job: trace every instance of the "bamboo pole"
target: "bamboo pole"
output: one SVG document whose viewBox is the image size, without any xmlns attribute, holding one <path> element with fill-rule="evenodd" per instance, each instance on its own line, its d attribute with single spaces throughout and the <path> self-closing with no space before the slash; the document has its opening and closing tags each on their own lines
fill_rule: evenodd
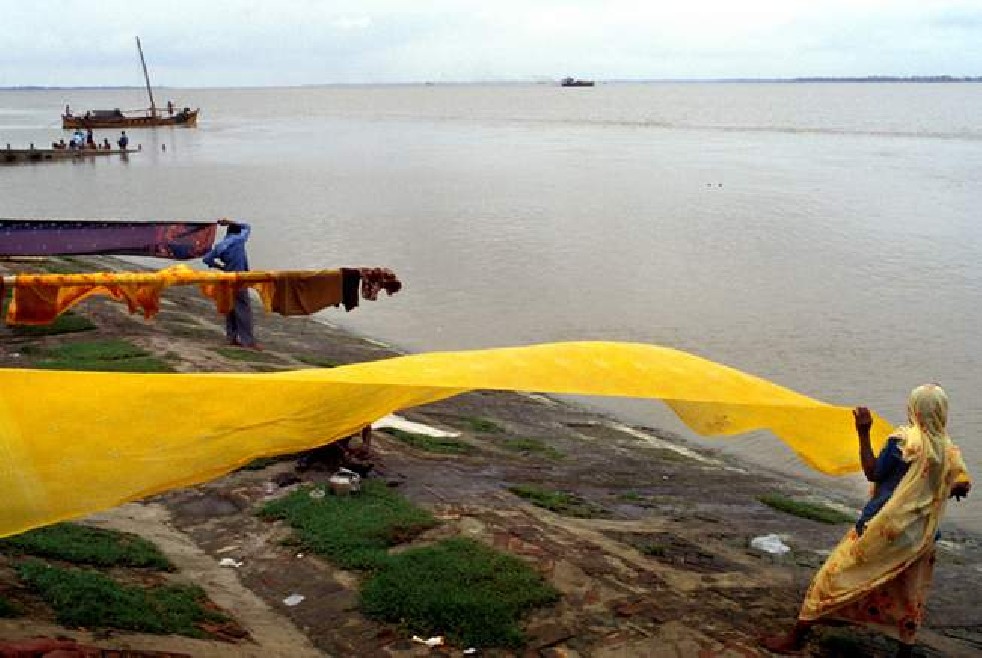
<svg viewBox="0 0 982 658">
<path fill-rule="evenodd" d="M 32 274 L 6 275 L 2 277 L 4 285 L 16 285 L 17 279 L 21 277 L 35 284 L 65 286 L 99 283 L 132 284 L 157 283 L 161 281 L 160 270 L 150 272 L 121 272 L 58 274 Z M 169 279 L 170 285 L 185 285 L 229 281 L 250 283 L 267 282 L 294 277 L 339 270 L 285 270 L 279 271 L 215 272 L 201 271 L 195 276 L 182 275 L 180 279 Z M 45 278 L 51 278 L 50 283 L 45 282 Z"/>
</svg>

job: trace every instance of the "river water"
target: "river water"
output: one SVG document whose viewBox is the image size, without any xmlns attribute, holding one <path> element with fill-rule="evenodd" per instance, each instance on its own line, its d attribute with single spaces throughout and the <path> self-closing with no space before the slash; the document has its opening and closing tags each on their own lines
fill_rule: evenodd
<svg viewBox="0 0 982 658">
<path fill-rule="evenodd" d="M 869 405 L 899 423 L 909 389 L 928 380 L 943 383 L 952 402 L 951 430 L 976 474 L 982 470 L 982 84 L 676 84 L 658 83 L 564 89 L 547 85 L 453 85 L 355 86 L 278 89 L 158 89 L 158 97 L 202 109 L 199 128 L 130 132 L 144 151 L 127 159 L 0 168 L 0 217 L 241 218 L 255 225 L 249 258 L 256 269 L 381 265 L 393 268 L 407 285 L 403 292 L 347 315 L 333 310 L 323 318 L 409 350 L 458 349 L 577 339 L 629 340 L 674 346 L 743 369 L 832 403 Z M 0 145 L 46 144 L 63 136 L 57 116 L 67 102 L 76 110 L 146 105 L 139 90 L 0 91 Z M 771 437 L 754 437 L 708 443 L 778 470 L 802 474 L 793 456 Z M 590 401 L 633 420 L 686 433 L 670 414 L 649 402 Z M 981 493 L 952 509 L 952 517 L 982 530 Z"/>
</svg>

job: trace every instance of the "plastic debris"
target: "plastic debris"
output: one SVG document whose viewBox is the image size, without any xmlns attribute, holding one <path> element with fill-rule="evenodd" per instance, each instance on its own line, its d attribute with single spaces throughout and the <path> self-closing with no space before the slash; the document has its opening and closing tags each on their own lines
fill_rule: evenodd
<svg viewBox="0 0 982 658">
<path fill-rule="evenodd" d="M 472 647 L 465 649 L 462 653 L 465 655 L 473 655 L 477 653 L 477 649 Z"/>
<path fill-rule="evenodd" d="M 226 557 L 227 558 L 222 558 L 219 562 L 219 566 L 224 567 L 240 568 L 245 563 L 241 561 L 236 561 L 235 559 Z"/>
<path fill-rule="evenodd" d="M 300 559 L 304 557 L 304 553 L 301 552 L 296 554 L 296 558 Z"/>
<path fill-rule="evenodd" d="M 311 499 L 320 499 L 324 498 L 325 494 L 325 490 L 318 488 L 310 490 L 309 495 Z"/>
<path fill-rule="evenodd" d="M 305 598 L 305 596 L 298 594 L 292 594 L 287 597 L 283 599 L 283 603 L 287 606 L 292 607 L 297 605 L 302 602 Z"/>
<path fill-rule="evenodd" d="M 753 538 L 750 543 L 750 547 L 773 555 L 783 555 L 791 551 L 790 547 L 785 544 L 779 535 L 771 534 Z"/>
<path fill-rule="evenodd" d="M 424 644 L 429 647 L 433 647 L 442 646 L 444 643 L 444 638 L 441 636 L 436 636 L 425 639 L 419 636 L 414 635 L 412 638 L 413 642 Z"/>
</svg>

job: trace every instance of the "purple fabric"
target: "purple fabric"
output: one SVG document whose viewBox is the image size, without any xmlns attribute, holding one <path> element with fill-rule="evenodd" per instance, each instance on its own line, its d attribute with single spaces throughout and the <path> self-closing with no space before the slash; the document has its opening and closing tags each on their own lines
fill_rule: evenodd
<svg viewBox="0 0 982 658">
<path fill-rule="evenodd" d="M 131 255 L 183 260 L 199 258 L 210 251 L 216 235 L 216 224 L 201 222 L 133 222 L 70 220 L 22 220 L 0 219 L 0 256 L 106 255 Z"/>
</svg>

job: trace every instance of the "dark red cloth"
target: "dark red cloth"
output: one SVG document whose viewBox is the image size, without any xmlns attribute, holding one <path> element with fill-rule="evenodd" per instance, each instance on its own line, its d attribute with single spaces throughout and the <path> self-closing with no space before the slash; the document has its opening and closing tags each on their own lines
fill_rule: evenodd
<svg viewBox="0 0 982 658">
<path fill-rule="evenodd" d="M 402 289 L 402 284 L 396 275 L 390 270 L 386 268 L 361 268 L 361 294 L 364 299 L 373 301 L 377 300 L 378 294 L 381 290 L 385 290 L 388 295 L 392 295 Z"/>
</svg>

